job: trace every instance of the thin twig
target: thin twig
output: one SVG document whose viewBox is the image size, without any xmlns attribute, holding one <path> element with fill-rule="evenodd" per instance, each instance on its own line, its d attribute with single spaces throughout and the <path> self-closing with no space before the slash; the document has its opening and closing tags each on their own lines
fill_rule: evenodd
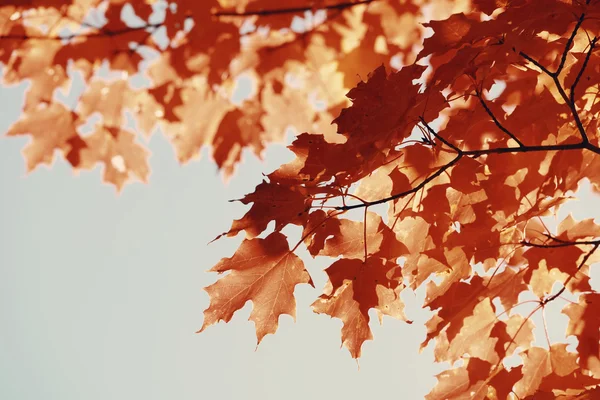
<svg viewBox="0 0 600 400">
<path fill-rule="evenodd" d="M 363 230 L 364 250 L 364 263 L 368 262 L 367 261 L 368 254 L 367 239 L 367 217 L 368 207 L 365 207 L 364 211 L 363 226 Z"/>
<path fill-rule="evenodd" d="M 431 134 L 435 136 L 436 138 L 449 147 L 453 149 L 456 153 L 461 154 L 463 150 L 461 150 L 453 144 L 448 141 L 441 136 L 434 130 L 430 127 L 430 125 L 422 118 L 424 117 L 420 117 L 420 119 L 423 124 Z"/>
<path fill-rule="evenodd" d="M 585 130 L 574 102 L 567 95 L 559 79 L 559 76 L 562 71 L 564 64 L 571 45 L 586 15 L 582 13 L 566 45 L 561 58 L 561 62 L 558 68 L 555 72 L 552 72 L 545 67 L 540 63 L 522 51 L 519 52 L 520 55 L 532 63 L 548 76 L 551 77 L 559 93 L 571 111 L 574 120 L 582 138 L 582 143 L 588 143 L 589 141 Z M 582 74 L 585 67 L 579 72 Z"/>
<path fill-rule="evenodd" d="M 483 107 L 486 112 L 492 119 L 495 125 L 503 132 L 513 139 L 520 147 L 524 147 L 524 145 L 515 135 L 502 125 L 488 106 L 485 102 L 481 93 L 477 90 L 475 95 L 479 100 L 480 103 Z"/>
<path fill-rule="evenodd" d="M 579 18 L 573 31 L 567 42 L 567 43 L 563 52 L 559 66 L 553 75 L 559 76 L 561 72 L 564 67 L 569 50 L 571 47 L 579 29 L 585 18 L 584 12 Z"/>
<path fill-rule="evenodd" d="M 578 266 L 576 272 L 568 277 L 564 283 L 562 288 L 555 294 L 541 301 L 541 305 L 543 306 L 554 300 L 560 296 L 566 289 L 567 285 L 570 281 L 575 275 L 585 264 L 591 255 L 597 250 L 600 245 L 600 242 L 595 244 L 591 250 L 587 253 L 586 253 L 584 257 Z"/>
<path fill-rule="evenodd" d="M 573 105 L 575 102 L 575 91 L 578 84 L 587 66 L 598 39 L 598 37 L 594 37 L 590 43 L 590 47 L 587 53 L 582 66 L 578 73 L 578 74 L 570 89 L 570 100 Z"/>
<path fill-rule="evenodd" d="M 212 13 L 213 16 L 218 17 L 238 17 L 259 16 L 263 17 L 268 16 L 272 16 L 284 14 L 293 14 L 320 9 L 325 10 L 342 10 L 364 4 L 368 4 L 377 0 L 360 0 L 353 2 L 345 2 L 336 4 L 320 6 L 321 7 L 309 6 L 295 7 L 276 9 L 254 10 L 247 10 L 240 12 L 233 10 L 217 10 Z"/>
<path fill-rule="evenodd" d="M 600 239 L 596 240 L 590 241 L 583 241 L 563 242 L 555 244 L 540 244 L 532 243 L 527 241 L 523 241 L 520 243 L 528 247 L 545 248 L 557 248 L 573 246 L 578 245 L 600 245 Z"/>
<path fill-rule="evenodd" d="M 433 174 L 428 177 L 416 186 L 406 191 L 401 192 L 385 198 L 360 204 L 342 206 L 338 206 L 336 209 L 345 211 L 362 207 L 367 207 L 380 204 L 403 197 L 409 194 L 416 192 L 420 189 L 439 176 L 446 170 L 454 165 L 463 157 L 460 153 L 458 156 L 440 168 Z"/>
<path fill-rule="evenodd" d="M 439 176 L 457 163 L 463 157 L 469 157 L 476 158 L 483 155 L 494 154 L 522 153 L 535 152 L 565 151 L 576 150 L 589 150 L 600 155 L 600 148 L 588 142 L 579 142 L 581 143 L 569 144 L 545 145 L 514 147 L 505 147 L 488 149 L 470 150 L 460 150 L 456 157 L 446 164 L 442 166 L 433 174 L 428 177 L 416 186 L 410 189 L 378 200 L 365 202 L 361 204 L 337 206 L 336 209 L 344 211 L 358 208 L 381 204 L 400 198 L 417 191 Z"/>
<path fill-rule="evenodd" d="M 97 32 L 83 33 L 72 33 L 67 35 L 57 36 L 29 35 L 18 35 L 16 34 L 0 35 L 0 40 L 28 40 L 33 39 L 38 40 L 61 41 L 65 40 L 68 41 L 77 38 L 86 38 L 109 37 L 124 35 L 148 29 L 153 31 L 164 25 L 162 23 L 157 23 L 153 24 L 147 24 L 137 27 L 129 27 L 113 31 L 101 30 Z"/>
</svg>

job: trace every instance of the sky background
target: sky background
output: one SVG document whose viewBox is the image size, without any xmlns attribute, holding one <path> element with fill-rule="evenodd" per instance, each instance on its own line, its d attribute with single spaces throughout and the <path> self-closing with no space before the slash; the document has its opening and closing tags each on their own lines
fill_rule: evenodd
<svg viewBox="0 0 600 400">
<path fill-rule="evenodd" d="M 301 252 L 317 288 L 304 285 L 297 286 L 297 324 L 288 316 L 281 317 L 277 335 L 267 335 L 257 350 L 253 323 L 247 321 L 252 303 L 237 313 L 229 324 L 220 323 L 196 335 L 202 324 L 202 312 L 210 301 L 202 288 L 214 282 L 217 274 L 205 272 L 222 257 L 231 257 L 243 236 L 206 243 L 228 228 L 233 218 L 239 218 L 247 207 L 227 200 L 241 197 L 260 182 L 262 173 L 268 173 L 292 156 L 281 144 L 268 147 L 264 163 L 247 154 L 233 179 L 225 184 L 205 150 L 202 159 L 180 167 L 169 143 L 158 133 L 150 140 L 152 174 L 148 185 L 130 184 L 119 197 L 112 187 L 101 184 L 101 169 L 74 176 L 69 166 L 61 159 L 50 169 L 42 166 L 26 177 L 21 151 L 29 138 L 0 138 L 0 368 L 0 399 L 88 400 L 125 399 L 309 399 L 422 398 L 436 382 L 434 375 L 445 367 L 433 364 L 432 347 L 419 354 L 418 348 L 425 335 L 424 323 L 431 314 L 412 310 L 421 303 L 405 295 L 412 326 L 386 317 L 381 327 L 372 313 L 372 325 L 375 341 L 365 342 L 359 368 L 346 349 L 340 349 L 340 321 L 313 313 L 309 306 L 321 292 L 327 280 L 322 270 L 331 262 L 326 258 L 312 260 Z M 20 113 L 25 85 L 0 88 L 0 132 L 4 133 Z M 572 211 L 578 219 L 593 215 L 598 199 L 585 190 L 581 201 L 574 202 L 561 213 L 561 217 Z M 564 303 L 548 319 L 552 337 L 560 337 L 566 321 L 558 312 Z"/>
<path fill-rule="evenodd" d="M 231 257 L 243 236 L 206 244 L 242 215 L 247 206 L 226 201 L 252 191 L 265 174 L 292 157 L 284 145 L 273 145 L 266 151 L 264 164 L 248 153 L 236 175 L 226 185 L 205 150 L 202 159 L 180 167 L 167 140 L 156 133 L 147 146 L 152 151 L 150 184 L 129 184 L 118 197 L 113 188 L 102 184 L 100 168 L 75 176 L 64 160 L 59 159 L 51 169 L 43 166 L 26 176 L 21 150 L 29 138 L 0 138 L 0 373 L 0 399 L 88 400 L 125 399 L 284 399 L 333 398 L 362 399 L 372 396 L 379 398 L 422 398 L 436 382 L 433 374 L 443 369 L 432 364 L 432 350 L 419 354 L 427 313 L 407 315 L 416 322 L 412 325 L 386 318 L 382 327 L 374 317 L 372 326 L 376 340 L 365 343 L 359 368 L 346 349 L 340 349 L 341 321 L 313 313 L 309 305 L 321 293 L 327 278 L 322 270 L 331 262 L 326 258 L 311 260 L 302 252 L 317 288 L 299 284 L 296 290 L 298 307 L 296 324 L 290 316 L 282 316 L 277 334 L 266 336 L 256 352 L 254 325 L 247 320 L 251 307 L 250 301 L 228 324 L 220 323 L 199 334 L 194 333 L 202 326 L 202 313 L 210 301 L 202 288 L 214 282 L 218 275 L 206 271 L 222 257 Z M 0 88 L 0 132 L 4 133 L 20 114 L 25 85 Z"/>
</svg>

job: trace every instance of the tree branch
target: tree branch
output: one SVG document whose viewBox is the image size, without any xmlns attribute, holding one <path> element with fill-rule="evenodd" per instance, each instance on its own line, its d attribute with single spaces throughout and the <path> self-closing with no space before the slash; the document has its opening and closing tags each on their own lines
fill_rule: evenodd
<svg viewBox="0 0 600 400">
<path fill-rule="evenodd" d="M 317 9 L 332 10 L 341 10 L 364 4 L 368 4 L 377 0 L 360 0 L 358 1 L 351 1 L 330 5 L 325 5 L 320 7 L 310 6 L 275 9 L 259 10 L 246 10 L 242 12 L 238 12 L 234 10 L 220 10 L 214 11 L 212 15 L 216 17 L 237 17 L 260 16 L 264 17 L 278 15 L 300 13 Z"/>
<path fill-rule="evenodd" d="M 476 89 L 476 96 L 488 115 L 492 118 L 492 120 L 497 127 L 503 132 L 512 138 L 520 147 L 524 147 L 524 144 L 512 133 L 500 123 L 494 114 L 490 109 L 483 99 L 482 94 Z"/>
<path fill-rule="evenodd" d="M 561 60 L 559 66 L 553 75 L 558 76 L 561 72 L 564 67 L 569 50 L 572 45 L 575 38 L 580 27 L 583 22 L 585 17 L 585 13 L 582 13 L 578 20 L 574 29 L 571 35 L 568 40 L 562 55 Z"/>
<path fill-rule="evenodd" d="M 583 142 L 572 144 L 544 145 L 515 147 L 507 147 L 487 149 L 471 150 L 461 150 L 444 139 L 426 124 L 427 129 L 437 138 L 456 151 L 457 155 L 453 160 L 439 168 L 436 172 L 428 177 L 416 186 L 408 190 L 377 200 L 359 204 L 339 206 L 335 207 L 336 210 L 344 211 L 381 204 L 397 199 L 416 192 L 443 173 L 448 169 L 456 164 L 462 157 L 467 156 L 474 158 L 484 155 L 491 154 L 522 153 L 546 151 L 588 150 L 600 155 L 600 148 L 591 144 L 590 142 Z"/>
<path fill-rule="evenodd" d="M 543 306 L 559 297 L 566 289 L 567 285 L 574 276 L 575 274 L 570 275 L 564 283 L 562 288 L 558 292 L 551 296 L 545 299 L 541 302 L 542 306 Z M 600 241 L 597 242 L 599 243 L 595 243 L 592 249 L 587 253 L 586 253 L 584 257 L 578 266 L 576 271 L 578 271 L 584 266 L 587 261 L 600 246 Z"/>
<path fill-rule="evenodd" d="M 419 117 L 420 120 L 430 133 L 443 143 L 454 150 L 456 152 L 460 154 L 462 153 L 462 150 L 461 150 L 453 144 L 449 142 L 439 135 L 436 131 L 432 129 L 428 123 L 422 118 L 424 117 Z"/>
<path fill-rule="evenodd" d="M 533 64 L 537 67 L 543 72 L 551 77 L 553 77 L 553 73 L 537 61 L 522 51 L 520 51 L 519 54 L 521 56 Z"/>
<path fill-rule="evenodd" d="M 61 41 L 65 40 L 67 41 L 81 37 L 85 38 L 106 37 L 113 37 L 127 34 L 149 29 L 153 31 L 162 26 L 164 23 L 156 23 L 154 24 L 148 24 L 138 27 L 129 27 L 113 31 L 106 31 L 101 28 L 93 27 L 99 31 L 97 32 L 83 33 L 84 34 L 76 33 L 60 36 L 25 35 L 18 35 L 12 34 L 4 35 L 0 35 L 0 40 L 28 40 L 33 39 L 40 40 Z"/>
<path fill-rule="evenodd" d="M 559 80 L 559 76 L 562 71 L 567 56 L 570 48 L 585 17 L 585 14 L 582 14 L 579 19 L 564 49 L 558 69 L 554 72 L 552 72 L 528 55 L 522 51 L 518 52 L 521 56 L 532 63 L 550 77 L 551 77 L 559 93 L 567 105 L 570 109 L 578 129 L 582 138 L 583 143 L 588 143 L 589 141 L 586 132 L 574 103 L 567 95 L 562 85 Z M 585 67 L 579 72 L 582 74 Z"/>
<path fill-rule="evenodd" d="M 595 240 L 585 241 L 575 241 L 569 242 L 560 240 L 560 243 L 552 244 L 538 244 L 523 240 L 521 244 L 529 247 L 544 248 L 554 248 L 567 247 L 577 245 L 600 245 L 600 238 Z"/>
<path fill-rule="evenodd" d="M 358 208 L 371 206 L 385 203 L 389 201 L 397 199 L 416 192 L 422 188 L 430 182 L 439 176 L 445 171 L 457 163 L 461 159 L 463 155 L 459 153 L 455 158 L 448 163 L 439 168 L 436 172 L 425 179 L 419 184 L 411 189 L 400 193 L 395 194 L 386 198 L 380 199 L 375 201 L 367 202 L 360 204 L 341 206 L 334 208 L 337 210 L 341 210 L 345 211 Z"/>
<path fill-rule="evenodd" d="M 590 48 L 587 53 L 582 66 L 578 73 L 575 80 L 570 89 L 570 100 L 573 105 L 575 102 L 575 90 L 586 68 L 592 53 L 594 49 L 598 39 L 598 37 L 594 37 L 590 43 Z"/>
</svg>

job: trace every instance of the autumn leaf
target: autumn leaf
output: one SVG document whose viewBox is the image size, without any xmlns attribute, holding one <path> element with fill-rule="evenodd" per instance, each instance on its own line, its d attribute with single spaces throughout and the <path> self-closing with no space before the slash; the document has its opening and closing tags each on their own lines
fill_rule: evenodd
<svg viewBox="0 0 600 400">
<path fill-rule="evenodd" d="M 242 230 L 245 230 L 248 237 L 254 237 L 264 231 L 271 220 L 280 221 L 276 223 L 276 230 L 279 230 L 291 221 L 299 223 L 306 219 L 306 212 L 308 201 L 301 188 L 295 188 L 275 183 L 264 182 L 258 186 L 254 192 L 247 195 L 239 201 L 245 204 L 253 203 L 252 207 L 241 219 L 234 221 L 230 230 L 225 233 L 229 236 L 235 235 Z"/>
<path fill-rule="evenodd" d="M 322 234 L 319 229 L 315 230 L 315 234 L 330 236 L 325 242 L 322 250 L 318 254 L 326 256 L 335 257 L 342 255 L 353 258 L 360 258 L 365 252 L 365 245 L 367 254 L 373 254 L 390 259 L 393 259 L 405 253 L 404 247 L 396 238 L 388 227 L 382 220 L 380 216 L 374 213 L 367 213 L 365 221 L 362 222 L 345 219 L 338 219 L 338 225 L 335 231 L 327 230 Z M 328 224 L 328 226 L 333 226 L 333 224 Z M 364 233 L 366 229 L 366 236 Z"/>
<path fill-rule="evenodd" d="M 31 110 L 23 115 L 20 120 L 13 124 L 7 133 L 8 136 L 26 135 L 28 134 L 32 135 L 32 140 L 29 145 L 22 151 L 27 160 L 27 166 L 29 171 L 33 170 L 38 164 L 51 164 L 54 159 L 54 153 L 56 149 L 67 151 L 71 149 L 69 141 L 78 136 L 75 125 L 76 116 L 69 110 L 60 103 L 53 103 L 42 106 L 35 110 Z"/>
<path fill-rule="evenodd" d="M 266 334 L 275 333 L 280 315 L 287 314 L 295 318 L 295 304 L 294 293 L 295 286 L 301 283 L 308 283 L 313 285 L 312 281 L 301 260 L 289 250 L 286 237 L 282 234 L 275 232 L 263 239 L 246 239 L 234 255 L 230 258 L 224 258 L 209 271 L 221 273 L 230 272 L 214 284 L 205 289 L 211 298 L 210 307 L 204 311 L 204 322 L 199 332 L 203 331 L 207 327 L 221 320 L 228 322 L 236 311 L 242 308 L 249 299 L 254 303 L 250 318 L 255 324 L 257 339 L 259 343 Z"/>
<path fill-rule="evenodd" d="M 426 396 L 426 400 L 438 400 L 479 399 L 485 399 L 487 394 L 487 386 L 485 383 L 486 378 L 491 368 L 491 364 L 473 357 L 466 360 L 466 365 L 459 368 L 443 372 L 437 375 L 438 383 L 432 392 Z"/>
<path fill-rule="evenodd" d="M 538 347 L 533 347 L 523 354 L 523 377 L 515 386 L 515 392 L 521 397 L 525 397 L 536 392 L 540 386 L 543 379 L 550 376 L 557 377 L 567 376 L 577 368 L 576 359 L 576 354 L 566 351 L 566 344 L 556 344 L 551 346 L 549 350 Z"/>
<path fill-rule="evenodd" d="M 567 328 L 567 335 L 574 335 L 578 340 L 577 350 L 580 356 L 579 363 L 582 367 L 592 370 L 596 375 L 600 370 L 600 319 L 596 311 L 596 306 L 600 300 L 598 294 L 587 294 L 581 296 L 578 303 L 569 304 L 561 311 L 569 317 L 569 324 Z"/>
<path fill-rule="evenodd" d="M 130 177 L 134 177 L 143 182 L 147 182 L 149 171 L 148 159 L 149 151 L 139 144 L 135 142 L 136 135 L 129 131 L 123 129 L 109 128 L 101 126 L 97 126 L 93 134 L 88 136 L 83 139 L 84 147 L 79 151 L 80 164 L 81 168 L 93 168 L 98 163 L 104 164 L 104 180 L 114 185 L 120 190 Z"/>
<path fill-rule="evenodd" d="M 369 317 L 368 313 L 371 308 L 376 308 L 381 312 L 399 319 L 406 319 L 403 312 L 403 305 L 396 291 L 400 284 L 401 280 L 395 273 L 397 266 L 378 257 L 372 257 L 364 261 L 357 259 L 342 259 L 335 262 L 326 270 L 329 277 L 329 282 L 324 294 L 312 304 L 314 312 L 327 314 L 341 319 L 344 324 L 342 331 L 342 344 L 347 347 L 354 359 L 360 357 L 362 344 L 367 340 L 372 340 L 372 335 L 369 325 Z"/>
</svg>

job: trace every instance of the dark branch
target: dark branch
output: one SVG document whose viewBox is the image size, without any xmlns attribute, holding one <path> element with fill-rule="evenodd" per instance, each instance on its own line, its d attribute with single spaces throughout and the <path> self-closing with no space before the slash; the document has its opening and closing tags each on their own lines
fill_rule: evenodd
<svg viewBox="0 0 600 400">
<path fill-rule="evenodd" d="M 462 157 L 467 156 L 475 158 L 483 155 L 492 154 L 522 153 L 547 151 L 588 150 L 600 155 L 600 148 L 588 142 L 583 142 L 572 144 L 544 145 L 515 147 L 507 147 L 487 149 L 471 150 L 461 150 L 448 142 L 427 125 L 428 130 L 437 138 L 456 151 L 457 155 L 453 160 L 443 166 L 416 186 L 409 190 L 391 195 L 391 196 L 374 201 L 351 205 L 338 206 L 334 209 L 344 211 L 353 209 L 381 204 L 403 197 L 416 192 L 421 189 L 430 182 L 439 176 L 445 171 L 457 163 Z"/>
<path fill-rule="evenodd" d="M 563 243 L 573 243 L 573 241 L 566 240 L 562 239 L 559 238 L 554 236 L 547 233 L 542 234 L 549 239 L 556 242 Z"/>
<path fill-rule="evenodd" d="M 463 150 L 461 150 L 453 144 L 447 141 L 434 130 L 430 127 L 430 125 L 422 118 L 424 117 L 420 117 L 420 120 L 429 132 L 432 134 L 439 140 L 449 147 L 453 149 L 456 153 L 461 154 Z"/>
<path fill-rule="evenodd" d="M 341 206 L 335 207 L 336 210 L 343 210 L 345 211 L 358 208 L 365 207 L 369 207 L 375 205 L 382 204 L 395 199 L 401 198 L 409 194 L 416 192 L 422 188 L 430 182 L 439 176 L 445 171 L 454 165 L 462 158 L 462 154 L 460 154 L 451 161 L 443 166 L 434 173 L 425 179 L 419 184 L 411 189 L 403 192 L 392 195 L 392 196 L 374 201 L 361 203 L 360 204 Z"/>
<path fill-rule="evenodd" d="M 34 39 L 39 40 L 62 41 L 68 41 L 77 38 L 115 37 L 149 29 L 152 32 L 162 26 L 164 23 L 157 23 L 155 24 L 148 24 L 138 27 L 130 27 L 112 31 L 103 30 L 102 28 L 93 28 L 98 30 L 97 32 L 83 33 L 74 33 L 66 35 L 58 36 L 28 35 L 15 35 L 17 34 L 0 35 L 0 40 L 27 40 Z"/>
<path fill-rule="evenodd" d="M 406 191 L 394 194 L 388 197 L 369 202 L 364 202 L 359 204 L 338 206 L 334 209 L 343 211 L 380 204 L 400 198 L 416 192 L 454 165 L 464 156 L 475 158 L 485 155 L 492 154 L 496 154 L 561 151 L 578 150 L 588 150 L 600 155 L 600 148 L 590 143 L 584 133 L 583 140 L 579 143 L 548 145 L 539 145 L 527 146 L 522 143 L 509 131 L 500 123 L 482 98 L 480 92 L 475 92 L 486 112 L 492 119 L 498 128 L 507 134 L 519 144 L 519 147 L 503 147 L 487 149 L 469 150 L 462 150 L 441 136 L 421 117 L 419 118 L 421 122 L 432 135 L 447 146 L 451 148 L 457 155 L 453 160 L 439 168 L 436 172 L 428 177 L 416 186 Z M 523 56 L 536 65 L 544 72 L 553 77 L 558 88 L 564 92 L 557 77 L 547 69 L 527 55 Z M 573 112 L 574 118 L 581 124 L 576 110 L 573 103 L 566 99 Z M 553 247 L 565 247 L 565 245 L 556 245 Z M 583 244 L 596 244 L 596 241 L 591 243 L 580 243 Z M 582 125 L 580 130 L 584 132 Z M 540 246 L 533 244 L 529 244 L 532 246 Z M 567 245 L 574 245 L 571 242 Z"/>
<path fill-rule="evenodd" d="M 521 56 L 533 64 L 541 70 L 541 71 L 550 76 L 553 77 L 554 74 L 541 64 L 537 61 L 522 51 L 520 51 L 519 54 Z"/>
<path fill-rule="evenodd" d="M 588 150 L 600 155 L 600 147 L 591 144 L 588 139 L 574 103 L 567 96 L 558 78 L 558 74 L 562 69 L 561 65 L 555 74 L 551 72 L 537 61 L 521 51 L 519 54 L 539 68 L 544 73 L 551 77 L 564 100 L 571 110 L 582 137 L 582 141 L 578 143 L 547 145 L 537 145 L 527 146 L 518 140 L 515 135 L 501 124 L 482 98 L 481 93 L 477 91 L 476 95 L 486 112 L 490 116 L 497 127 L 518 143 L 519 147 L 503 147 L 487 149 L 469 150 L 462 150 L 441 136 L 420 116 L 420 121 L 433 136 L 450 148 L 457 154 L 456 158 L 441 167 L 433 174 L 428 177 L 419 184 L 409 190 L 386 197 L 375 201 L 359 204 L 338 206 L 334 209 L 343 211 L 380 204 L 400 198 L 416 192 L 454 165 L 464 156 L 475 158 L 490 154 L 497 154 L 562 151 L 579 150 Z M 582 14 L 567 44 L 563 57 L 565 58 L 577 32 L 585 16 Z M 592 42 L 583 67 L 580 72 L 581 75 L 585 69 L 587 62 L 596 43 L 596 37 Z M 553 247 L 566 247 L 563 245 L 556 245 Z M 580 244 L 597 244 L 596 242 Z M 538 246 L 533 244 L 529 245 Z"/>
<path fill-rule="evenodd" d="M 522 52 L 519 54 L 531 62 L 552 78 L 559 93 L 571 111 L 574 119 L 583 141 L 588 142 L 589 140 L 574 103 L 571 102 L 557 76 L 544 67 L 538 62 L 534 60 L 529 56 Z"/>
<path fill-rule="evenodd" d="M 588 143 L 589 141 L 588 137 L 577 110 L 574 102 L 567 95 L 562 85 L 559 80 L 559 75 L 562 71 L 567 55 L 577 33 L 586 15 L 582 13 L 566 45 L 561 58 L 561 62 L 556 72 L 552 72 L 528 55 L 522 51 L 518 53 L 533 64 L 550 77 L 551 77 L 559 93 L 567 105 L 570 109 L 578 129 L 582 138 L 583 143 Z M 582 68 L 581 74 L 582 72 L 586 68 Z"/>
<path fill-rule="evenodd" d="M 569 50 L 571 47 L 579 29 L 585 18 L 585 14 L 581 14 L 573 31 L 567 42 L 567 43 L 563 52 L 559 66 L 554 74 L 556 76 L 560 75 L 561 72 L 564 67 Z"/>
<path fill-rule="evenodd" d="M 586 69 L 592 53 L 596 45 L 598 38 L 594 37 L 590 43 L 590 47 L 587 53 L 582 66 L 578 73 L 575 80 L 570 89 L 570 100 L 573 105 L 575 102 L 575 90 L 585 70 Z"/>
<path fill-rule="evenodd" d="M 561 240 L 560 243 L 548 244 L 541 244 L 534 243 L 527 241 L 523 241 L 520 243 L 528 247 L 545 248 L 557 248 L 573 246 L 578 245 L 600 245 L 600 239 L 595 240 L 585 241 L 572 241 L 570 242 Z"/>
<path fill-rule="evenodd" d="M 582 143 L 568 144 L 546 145 L 541 145 L 517 147 L 506 147 L 487 149 L 463 151 L 463 155 L 474 156 L 479 156 L 489 154 L 521 153 L 545 151 L 581 150 L 586 149 L 600 155 L 600 148 L 589 143 Z"/>
<path fill-rule="evenodd" d="M 220 10 L 213 12 L 213 16 L 220 17 L 237 17 L 260 16 L 264 17 L 277 15 L 301 13 L 308 11 L 321 9 L 328 10 L 341 10 L 364 4 L 370 3 L 377 0 L 358 0 L 360 1 L 346 2 L 330 5 L 325 5 L 321 7 L 309 6 L 276 9 L 256 10 L 247 10 L 242 12 L 238 12 L 234 10 Z"/>
<path fill-rule="evenodd" d="M 566 289 L 568 283 L 573 277 L 575 274 L 568 277 L 563 286 L 558 292 L 542 301 L 541 304 L 544 305 L 554 300 L 564 293 Z M 586 253 L 584 257 L 578 266 L 576 271 L 578 271 L 584 266 L 587 261 L 600 246 L 600 241 L 597 243 L 595 243 L 592 249 Z"/>
<path fill-rule="evenodd" d="M 524 147 L 524 144 L 511 132 L 500 123 L 494 114 L 490 109 L 483 99 L 482 94 L 478 91 L 476 91 L 476 96 L 488 115 L 492 118 L 492 120 L 497 127 L 503 132 L 513 139 L 520 147 Z"/>
</svg>

